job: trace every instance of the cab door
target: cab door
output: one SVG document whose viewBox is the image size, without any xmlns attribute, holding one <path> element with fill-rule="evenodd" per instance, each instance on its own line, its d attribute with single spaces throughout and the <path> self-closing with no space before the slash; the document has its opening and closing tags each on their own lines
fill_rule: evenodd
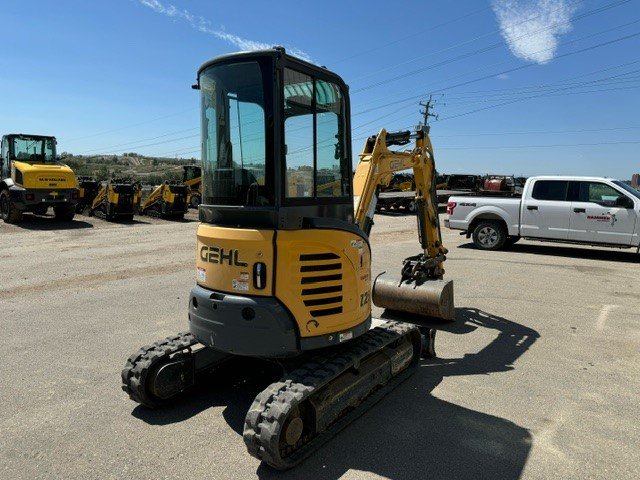
<svg viewBox="0 0 640 480">
<path fill-rule="evenodd" d="M 530 192 L 523 201 L 521 216 L 521 236 L 528 237 L 564 240 L 568 238 L 571 202 L 567 199 L 569 181 L 563 180 L 536 180 Z"/>
<path fill-rule="evenodd" d="M 634 202 L 623 193 L 606 183 L 595 181 L 572 182 L 572 195 L 574 199 L 571 210 L 571 239 L 599 243 L 622 245 L 631 245 L 637 219 L 637 215 L 634 209 Z"/>
</svg>

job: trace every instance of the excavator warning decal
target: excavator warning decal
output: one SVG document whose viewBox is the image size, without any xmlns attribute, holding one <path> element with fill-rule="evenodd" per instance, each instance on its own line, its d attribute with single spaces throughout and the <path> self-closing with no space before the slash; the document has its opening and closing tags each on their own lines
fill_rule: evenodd
<svg viewBox="0 0 640 480">
<path fill-rule="evenodd" d="M 197 281 L 202 282 L 206 282 L 206 269 L 199 267 L 197 267 Z"/>
</svg>

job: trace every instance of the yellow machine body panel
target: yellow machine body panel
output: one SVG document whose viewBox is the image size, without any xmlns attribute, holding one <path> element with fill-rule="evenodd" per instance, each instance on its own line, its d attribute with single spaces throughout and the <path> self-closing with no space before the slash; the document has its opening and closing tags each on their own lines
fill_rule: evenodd
<svg viewBox="0 0 640 480">
<path fill-rule="evenodd" d="M 197 231 L 196 268 L 196 280 L 200 286 L 220 292 L 239 295 L 273 296 L 273 271 L 274 259 L 273 244 L 274 230 L 268 230 L 229 228 L 203 224 L 199 224 Z M 254 267 L 255 263 L 262 263 L 266 269 L 265 283 L 258 288 L 254 281 Z"/>
<path fill-rule="evenodd" d="M 164 183 L 154 188 L 154 189 L 146 198 L 142 203 L 142 209 L 148 208 L 150 206 L 155 202 L 163 198 L 164 194 Z"/>
<path fill-rule="evenodd" d="M 201 193 L 202 191 L 202 178 L 201 176 L 188 180 L 184 181 L 183 184 L 187 186 L 191 189 L 192 192 L 196 192 Z"/>
<path fill-rule="evenodd" d="M 133 200 L 134 206 L 137 210 L 141 202 L 142 192 L 142 187 L 140 183 L 137 183 L 135 186 Z"/>
<path fill-rule="evenodd" d="M 334 333 L 349 329 L 366 321 L 371 313 L 370 293 L 371 289 L 370 267 L 371 255 L 368 243 L 356 234 L 339 230 L 282 230 L 277 233 L 276 242 L 277 255 L 274 255 L 274 230 L 266 230 L 229 228 L 200 224 L 197 230 L 196 269 L 197 282 L 200 286 L 219 292 L 237 295 L 274 296 L 290 311 L 298 326 L 302 338 Z M 254 268 L 255 263 L 262 263 L 266 269 L 265 284 L 260 288 L 256 288 Z M 273 272 L 274 264 L 276 275 L 275 292 L 273 286 Z"/>
<path fill-rule="evenodd" d="M 17 161 L 12 161 L 11 176 L 15 183 L 19 184 L 26 189 L 68 189 L 79 188 L 75 175 L 71 168 L 65 165 L 57 164 L 34 164 Z M 22 174 L 22 182 L 16 181 L 16 170 Z"/>
<path fill-rule="evenodd" d="M 114 191 L 113 186 L 109 183 L 101 186 L 98 193 L 93 201 L 92 208 L 97 208 L 102 202 L 113 204 L 118 204 L 119 198 L 119 194 Z"/>
<path fill-rule="evenodd" d="M 370 297 L 371 287 L 370 268 L 371 254 L 367 242 L 354 233 L 338 230 L 282 230 L 278 232 L 276 240 L 277 251 L 276 284 L 275 296 L 289 309 L 298 324 L 301 338 L 334 333 L 349 329 L 367 320 L 371 313 Z"/>
</svg>

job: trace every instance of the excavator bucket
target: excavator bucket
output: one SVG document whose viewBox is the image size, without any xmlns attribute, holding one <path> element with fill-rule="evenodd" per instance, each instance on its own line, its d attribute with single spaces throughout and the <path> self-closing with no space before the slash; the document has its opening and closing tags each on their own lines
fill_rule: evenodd
<svg viewBox="0 0 640 480">
<path fill-rule="evenodd" d="M 378 307 L 401 312 L 416 314 L 422 316 L 447 320 L 454 320 L 455 316 L 453 285 L 453 281 L 435 280 L 429 280 L 419 283 L 410 279 L 404 280 L 398 275 L 383 273 L 376 278 L 372 291 L 372 302 Z"/>
</svg>

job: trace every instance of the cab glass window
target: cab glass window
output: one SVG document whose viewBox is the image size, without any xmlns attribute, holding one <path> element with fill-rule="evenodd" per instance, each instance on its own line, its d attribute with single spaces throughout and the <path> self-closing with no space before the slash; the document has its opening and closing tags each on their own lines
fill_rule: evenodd
<svg viewBox="0 0 640 480">
<path fill-rule="evenodd" d="M 285 191 L 287 197 L 314 197 L 314 124 L 313 91 L 313 80 L 310 76 L 285 68 L 284 77 L 284 125 L 286 172 L 286 182 Z"/>
<path fill-rule="evenodd" d="M 594 203 L 608 207 L 615 207 L 624 202 L 626 196 L 607 184 L 596 182 L 579 182 L 578 200 L 576 201 Z"/>
<path fill-rule="evenodd" d="M 273 201 L 271 186 L 267 184 L 265 101 L 261 68 L 257 62 L 242 62 L 232 64 L 211 66 L 202 73 L 200 79 L 202 108 L 203 158 L 203 179 L 205 203 L 216 205 L 254 206 L 264 206 L 271 205 Z"/>
<path fill-rule="evenodd" d="M 566 201 L 567 197 L 568 181 L 550 180 L 539 180 L 535 182 L 532 193 L 532 197 L 537 200 L 558 201 Z"/>
<path fill-rule="evenodd" d="M 289 198 L 348 197 L 350 182 L 345 147 L 345 104 L 343 96 L 338 86 L 290 69 L 285 69 L 284 78 L 284 110 L 285 122 L 284 126 L 286 167 L 285 174 L 285 195 Z"/>
</svg>

